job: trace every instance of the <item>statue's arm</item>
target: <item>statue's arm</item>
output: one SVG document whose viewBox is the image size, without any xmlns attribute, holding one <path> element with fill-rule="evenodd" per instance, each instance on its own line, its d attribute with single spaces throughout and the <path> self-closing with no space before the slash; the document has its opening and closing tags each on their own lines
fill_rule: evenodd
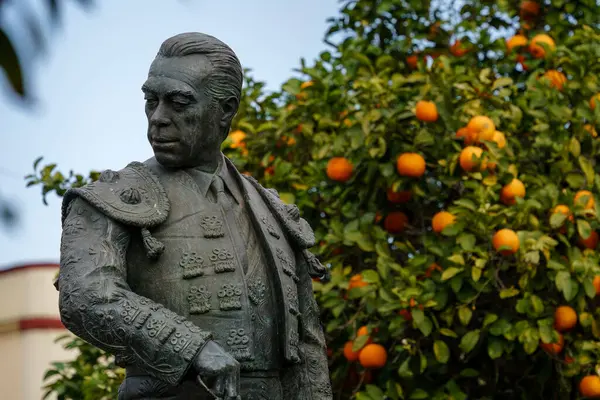
<svg viewBox="0 0 600 400">
<path fill-rule="evenodd" d="M 92 344 L 114 355 L 124 364 L 135 365 L 152 376 L 172 384 L 181 382 L 199 352 L 211 337 L 210 333 L 203 331 L 189 321 L 153 301 L 133 293 L 126 281 L 126 252 L 131 238 L 127 228 L 102 214 L 80 197 L 72 201 L 63 225 L 60 269 L 58 281 L 60 314 L 63 323 L 73 333 Z"/>
<path fill-rule="evenodd" d="M 291 368 L 286 375 L 288 379 L 294 379 L 294 383 L 290 382 L 286 385 L 289 390 L 285 397 L 290 399 L 331 400 L 333 397 L 329 375 L 326 343 L 319 316 L 319 308 L 314 296 L 310 271 L 314 271 L 310 263 L 319 263 L 315 256 L 305 250 L 297 257 L 298 291 L 300 306 L 300 343 L 299 343 L 301 363 Z"/>
</svg>

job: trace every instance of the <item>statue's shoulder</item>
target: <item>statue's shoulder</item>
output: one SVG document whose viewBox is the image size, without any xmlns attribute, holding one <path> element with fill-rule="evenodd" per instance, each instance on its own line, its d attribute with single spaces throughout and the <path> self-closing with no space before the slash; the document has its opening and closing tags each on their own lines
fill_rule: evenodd
<svg viewBox="0 0 600 400">
<path fill-rule="evenodd" d="M 282 201 L 277 191 L 271 188 L 266 188 L 259 183 L 254 177 L 246 175 L 242 175 L 244 179 L 248 181 L 257 191 L 278 220 L 288 236 L 297 247 L 301 249 L 307 249 L 315 245 L 315 237 L 314 232 L 306 220 L 300 216 L 300 212 L 298 208 L 295 204 L 287 204 Z"/>
<path fill-rule="evenodd" d="M 143 228 L 148 228 L 158 225 L 166 220 L 170 209 L 170 203 L 165 190 L 156 173 L 156 166 L 153 158 L 143 162 L 131 162 L 123 169 L 115 171 L 109 169 L 102 172 L 98 180 L 82 187 L 69 189 L 65 194 L 62 206 L 62 219 L 66 218 L 71 202 L 76 198 L 82 198 L 108 217 L 127 225 Z"/>
</svg>

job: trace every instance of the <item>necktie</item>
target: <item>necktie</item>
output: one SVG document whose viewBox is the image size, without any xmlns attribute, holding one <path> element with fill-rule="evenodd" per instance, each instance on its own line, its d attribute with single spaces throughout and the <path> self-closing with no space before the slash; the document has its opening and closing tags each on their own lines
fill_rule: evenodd
<svg viewBox="0 0 600 400">
<path fill-rule="evenodd" d="M 211 186 L 211 190 L 214 196 L 217 203 L 222 206 L 225 211 L 229 211 L 232 207 L 232 201 L 229 196 L 225 191 L 224 182 L 220 176 L 216 175 L 213 179 Z"/>
</svg>

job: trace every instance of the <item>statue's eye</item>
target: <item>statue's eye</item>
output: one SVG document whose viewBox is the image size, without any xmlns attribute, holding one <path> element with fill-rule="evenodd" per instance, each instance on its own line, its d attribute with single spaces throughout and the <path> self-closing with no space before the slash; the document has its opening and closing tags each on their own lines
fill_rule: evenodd
<svg viewBox="0 0 600 400">
<path fill-rule="evenodd" d="M 174 110 L 180 111 L 186 108 L 190 103 L 189 101 L 182 99 L 174 99 L 172 102 Z"/>
<path fill-rule="evenodd" d="M 145 97 L 146 104 L 149 106 L 155 106 L 157 103 L 157 99 L 153 97 Z"/>
</svg>

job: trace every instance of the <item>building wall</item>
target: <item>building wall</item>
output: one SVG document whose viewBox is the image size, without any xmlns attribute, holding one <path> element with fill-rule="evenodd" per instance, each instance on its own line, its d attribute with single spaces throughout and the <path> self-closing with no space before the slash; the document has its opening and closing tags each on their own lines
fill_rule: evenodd
<svg viewBox="0 0 600 400">
<path fill-rule="evenodd" d="M 0 387 L 2 391 L 1 398 L 15 400 L 40 400 L 43 396 L 43 375 L 53 361 L 65 361 L 76 357 L 73 352 L 64 350 L 60 344 L 55 343 L 55 339 L 60 335 L 68 333 L 60 321 L 58 307 L 58 293 L 52 284 L 58 269 L 58 264 L 38 264 L 34 265 L 22 265 L 0 271 Z"/>
</svg>

